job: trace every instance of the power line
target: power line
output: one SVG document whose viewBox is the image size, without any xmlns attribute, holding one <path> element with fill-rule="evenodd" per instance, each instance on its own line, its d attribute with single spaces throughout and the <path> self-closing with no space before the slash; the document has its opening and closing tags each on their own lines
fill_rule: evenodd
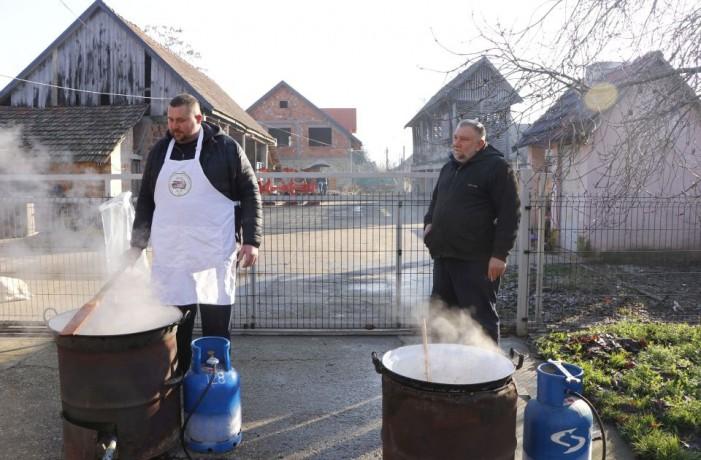
<svg viewBox="0 0 701 460">
<path fill-rule="evenodd" d="M 323 144 L 323 147 L 324 146 L 330 147 L 334 145 L 315 139 L 310 138 L 306 136 L 295 133 L 290 129 L 289 133 L 281 128 L 268 128 L 270 129 L 274 129 L 280 132 L 293 136 L 297 137 L 301 139 L 313 141 L 318 143 L 319 144 Z"/>
<path fill-rule="evenodd" d="M 139 95 L 120 93 L 115 93 L 87 90 L 52 84 L 14 77 L 4 74 L 0 74 L 1 77 L 29 84 L 54 88 L 84 93 L 103 95 L 139 98 L 153 100 L 170 100 L 170 97 L 160 97 Z M 289 135 L 308 140 L 312 140 L 324 146 L 330 147 L 334 145 L 319 140 L 310 138 L 290 131 Z M 280 130 L 280 128 L 271 128 L 274 129 Z M 286 131 L 281 131 L 286 133 Z"/>
<path fill-rule="evenodd" d="M 81 89 L 74 88 L 58 85 L 24 79 L 17 77 L 13 77 L 4 74 L 0 74 L 0 77 L 2 77 L 18 81 L 29 84 L 54 88 L 77 92 L 101 95 L 128 97 L 156 100 L 169 100 L 172 98 L 162 97 L 156 97 L 140 95 L 118 93 L 114 93 Z"/>
<path fill-rule="evenodd" d="M 302 135 L 292 132 L 292 129 L 288 132 L 279 127 L 269 127 L 268 130 L 274 129 L 285 134 L 289 134 L 290 136 L 294 136 L 301 139 L 313 141 L 319 144 L 323 144 L 320 146 L 329 147 L 333 147 L 333 144 L 327 143 L 317 139 L 315 139 Z M 333 129 L 330 126 L 329 129 Z M 350 148 L 354 151 L 355 149 Z"/>
<path fill-rule="evenodd" d="M 72 10 L 68 4 L 63 1 L 65 0 L 59 0 L 66 9 L 72 14 L 77 17 L 78 20 L 84 25 L 86 25 L 84 21 Z"/>
<path fill-rule="evenodd" d="M 162 97 L 158 97 L 138 95 L 118 93 L 114 93 L 88 90 L 74 88 L 58 85 L 24 79 L 17 77 L 13 77 L 4 74 L 0 74 L 0 77 L 2 77 L 30 84 L 78 92 L 92 94 L 137 98 L 153 100 L 169 100 L 172 98 Z M 294 133 L 290 130 L 289 134 L 299 138 L 317 142 L 317 143 L 327 147 L 331 147 L 334 145 L 322 141 Z M 83 25 L 87 25 L 70 7 L 64 0 L 59 0 L 61 4 L 79 20 Z M 272 128 L 276 130 L 280 128 Z"/>
</svg>

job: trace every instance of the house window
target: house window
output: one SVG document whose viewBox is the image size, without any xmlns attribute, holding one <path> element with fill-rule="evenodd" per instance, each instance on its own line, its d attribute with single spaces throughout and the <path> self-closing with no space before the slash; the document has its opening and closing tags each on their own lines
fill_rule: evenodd
<svg viewBox="0 0 701 460">
<path fill-rule="evenodd" d="M 291 128 L 269 128 L 269 132 L 272 136 L 276 138 L 278 147 L 283 146 L 290 146 L 291 144 L 290 140 L 291 134 Z"/>
<path fill-rule="evenodd" d="M 279 107 L 282 108 L 288 108 L 288 101 L 286 100 L 280 100 L 279 103 Z"/>
<path fill-rule="evenodd" d="M 309 147 L 322 147 L 331 146 L 332 142 L 332 132 L 330 127 L 310 127 L 308 136 L 309 138 Z"/>
<path fill-rule="evenodd" d="M 448 115 L 445 114 L 432 119 L 431 124 L 430 131 L 430 135 L 429 139 L 436 142 L 446 141 L 450 141 L 450 121 Z"/>
</svg>

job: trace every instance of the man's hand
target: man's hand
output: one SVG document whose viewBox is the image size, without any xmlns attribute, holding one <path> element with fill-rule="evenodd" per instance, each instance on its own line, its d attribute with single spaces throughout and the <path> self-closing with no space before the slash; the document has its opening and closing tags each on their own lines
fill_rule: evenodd
<svg viewBox="0 0 701 460">
<path fill-rule="evenodd" d="M 498 258 L 491 257 L 489 261 L 487 277 L 492 282 L 503 275 L 506 269 L 506 263 Z"/>
<path fill-rule="evenodd" d="M 238 253 L 237 259 L 240 263 L 241 268 L 245 268 L 253 266 L 256 262 L 258 257 L 258 248 L 252 245 L 244 244 L 241 248 Z"/>
</svg>

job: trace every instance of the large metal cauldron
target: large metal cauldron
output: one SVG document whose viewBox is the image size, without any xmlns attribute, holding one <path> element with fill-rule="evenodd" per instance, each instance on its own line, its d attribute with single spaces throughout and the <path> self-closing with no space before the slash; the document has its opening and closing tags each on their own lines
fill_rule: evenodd
<svg viewBox="0 0 701 460">
<path fill-rule="evenodd" d="M 382 425 L 383 459 L 449 460 L 454 459 L 491 460 L 513 459 L 515 454 L 517 392 L 511 376 L 517 367 L 506 357 L 499 353 L 471 346 L 452 344 L 432 344 L 428 346 L 430 383 L 425 372 L 424 350 L 421 345 L 401 347 L 385 353 L 380 361 L 375 352 L 372 357 L 377 373 L 382 374 L 382 394 L 383 398 Z"/>
<path fill-rule="evenodd" d="M 178 388 L 179 379 L 174 377 L 176 361 L 176 329 L 183 316 L 176 307 L 163 307 L 172 310 L 166 317 L 171 319 L 161 327 L 119 335 L 87 335 L 61 336 L 59 332 L 76 311 L 66 312 L 49 321 L 57 345 L 60 385 L 64 423 L 64 459 L 69 460 L 94 459 L 100 452 L 98 445 L 115 438 L 119 460 L 145 460 L 161 455 L 178 444 L 181 406 Z"/>
</svg>

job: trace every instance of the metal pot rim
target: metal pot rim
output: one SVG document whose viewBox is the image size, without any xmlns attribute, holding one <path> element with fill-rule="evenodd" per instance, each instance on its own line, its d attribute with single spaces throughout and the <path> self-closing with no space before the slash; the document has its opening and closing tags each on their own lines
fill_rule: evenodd
<svg viewBox="0 0 701 460">
<path fill-rule="evenodd" d="M 463 383 L 451 383 L 440 381 L 428 381 L 417 377 L 414 372 L 405 372 L 398 363 L 404 360 L 417 361 L 423 359 L 423 345 L 411 345 L 397 348 L 384 353 L 381 360 L 373 356 L 373 360 L 377 371 L 399 382 L 419 389 L 432 391 L 465 392 L 491 390 L 500 388 L 509 383 L 517 367 L 512 362 L 509 358 L 500 353 L 473 346 L 456 344 L 429 344 L 429 355 L 431 359 L 463 358 L 467 358 L 470 362 L 469 364 L 477 367 L 489 365 L 488 371 L 482 373 L 486 376 L 482 379 L 473 378 Z"/>
<path fill-rule="evenodd" d="M 177 307 L 171 306 L 164 306 L 167 308 L 175 309 L 180 315 L 177 320 L 167 322 L 160 326 L 152 328 L 130 332 L 123 334 L 78 334 L 73 337 L 96 338 L 121 337 L 129 337 L 151 333 L 173 327 L 181 324 L 185 320 L 187 315 L 184 315 Z M 79 309 L 74 309 L 63 312 L 55 316 L 48 321 L 47 325 L 54 335 L 60 336 L 61 330 L 51 324 L 55 321 L 55 319 L 72 312 L 75 314 Z"/>
</svg>

